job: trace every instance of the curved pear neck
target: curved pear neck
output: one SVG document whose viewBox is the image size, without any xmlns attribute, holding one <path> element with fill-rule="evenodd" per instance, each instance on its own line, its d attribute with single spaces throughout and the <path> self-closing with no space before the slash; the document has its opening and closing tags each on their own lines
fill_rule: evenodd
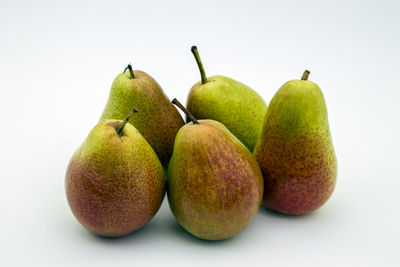
<svg viewBox="0 0 400 267">
<path fill-rule="evenodd" d="M 194 56 L 200 72 L 201 76 L 201 80 L 202 84 L 204 84 L 208 82 L 208 80 L 200 57 L 196 46 L 192 46 L 191 49 L 192 52 Z"/>
<path fill-rule="evenodd" d="M 197 124 L 198 125 L 200 124 L 197 120 L 183 105 L 175 98 L 172 101 L 172 103 L 179 107 L 193 123 L 195 125 Z"/>
<path fill-rule="evenodd" d="M 128 64 L 126 68 L 125 68 L 123 73 L 127 72 L 125 71 L 128 70 L 129 70 L 131 80 L 132 79 L 136 78 L 135 77 L 131 64 Z"/>
<path fill-rule="evenodd" d="M 124 128 L 128 122 L 131 117 L 132 117 L 134 113 L 139 112 L 134 108 L 132 111 L 126 118 L 121 125 L 117 130 L 118 135 L 121 137 L 123 136 L 123 132 Z"/>
<path fill-rule="evenodd" d="M 310 71 L 306 70 L 305 70 L 302 76 L 301 80 L 305 80 L 304 81 L 308 80 L 309 74 L 310 76 Z"/>
</svg>

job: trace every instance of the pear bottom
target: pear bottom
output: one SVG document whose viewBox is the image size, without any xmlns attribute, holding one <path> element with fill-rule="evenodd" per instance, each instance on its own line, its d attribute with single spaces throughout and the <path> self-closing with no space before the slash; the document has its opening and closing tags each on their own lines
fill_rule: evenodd
<svg viewBox="0 0 400 267">
<path fill-rule="evenodd" d="M 268 142 L 262 147 L 256 148 L 255 156 L 259 163 L 264 177 L 264 189 L 263 206 L 275 211 L 285 214 L 292 215 L 299 215 L 309 213 L 321 207 L 330 197 L 334 190 L 336 182 L 337 171 L 335 154 L 332 146 L 327 145 L 325 135 L 304 135 L 293 138 L 274 138 L 274 142 Z"/>
<path fill-rule="evenodd" d="M 104 175 L 88 162 L 73 158 L 70 163 L 66 176 L 66 192 L 69 205 L 76 219 L 87 229 L 96 235 L 108 237 L 118 237 L 126 235 L 142 227 L 155 215 L 159 208 L 163 199 L 165 187 L 163 181 L 140 181 L 140 183 L 131 182 L 131 184 L 110 182 L 109 184 L 101 183 L 96 182 L 103 181 L 108 178 Z M 127 176 L 122 170 L 120 177 Z M 114 175 L 118 175 L 114 169 Z"/>
</svg>

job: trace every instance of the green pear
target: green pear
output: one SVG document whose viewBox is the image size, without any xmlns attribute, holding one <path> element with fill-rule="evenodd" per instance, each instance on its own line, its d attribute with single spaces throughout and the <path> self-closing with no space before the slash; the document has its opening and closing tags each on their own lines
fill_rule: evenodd
<svg viewBox="0 0 400 267">
<path fill-rule="evenodd" d="M 256 214 L 261 204 L 263 192 L 263 178 L 259 167 L 255 159 L 249 150 L 221 123 L 213 120 L 196 120 L 175 98 L 173 103 L 177 104 L 188 116 L 192 121 L 181 128 L 176 136 L 173 153 L 168 170 L 167 193 L 170 207 L 175 217 L 182 227 L 198 238 L 209 240 L 221 240 L 231 238 L 239 233 L 248 226 Z"/>
<path fill-rule="evenodd" d="M 195 57 L 201 74 L 201 81 L 196 83 L 191 89 L 187 101 L 187 108 L 197 119 L 211 119 L 219 121 L 223 124 L 252 152 L 260 135 L 267 106 L 265 102 L 260 95 L 252 89 L 244 84 L 230 78 L 223 76 L 213 76 L 207 78 L 196 46 L 193 46 L 191 50 Z"/>
<path fill-rule="evenodd" d="M 100 120 L 109 119 L 116 119 L 123 120 L 128 112 L 134 107 L 141 111 L 129 121 L 144 137 L 155 151 L 163 165 L 167 166 L 172 153 L 174 139 L 176 134 L 184 122 L 178 111 L 165 94 L 158 83 L 150 76 L 144 72 L 137 70 L 133 71 L 131 65 L 128 65 L 124 72 L 118 75 L 113 82 L 108 100 Z M 129 72 L 125 71 L 129 68 Z"/>
<path fill-rule="evenodd" d="M 104 120 L 95 126 L 81 146 L 74 154 L 68 166 L 65 181 L 66 196 L 70 207 L 77 220 L 86 228 L 93 233 L 102 236 L 114 237 L 125 235 L 142 227 L 156 214 L 162 202 L 165 192 L 165 175 L 161 164 L 153 149 L 135 127 L 128 123 L 130 116 L 123 122 L 119 120 Z"/>
<path fill-rule="evenodd" d="M 319 208 L 326 202 L 333 192 L 335 186 L 337 173 L 337 163 L 329 127 L 326 104 L 320 88 L 313 82 L 308 80 L 309 71 L 305 71 L 301 80 L 292 80 L 284 84 L 273 97 L 268 108 L 261 136 L 256 146 L 254 154 L 261 168 L 264 179 L 264 192 L 263 205 L 278 212 L 292 215 L 309 213 Z"/>
</svg>

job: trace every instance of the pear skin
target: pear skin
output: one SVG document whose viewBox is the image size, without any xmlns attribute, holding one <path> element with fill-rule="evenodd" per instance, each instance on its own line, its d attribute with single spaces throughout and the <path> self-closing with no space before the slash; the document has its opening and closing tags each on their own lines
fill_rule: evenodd
<svg viewBox="0 0 400 267">
<path fill-rule="evenodd" d="M 126 124 L 120 136 L 117 132 L 123 122 L 119 120 L 105 120 L 94 127 L 84 142 L 74 154 L 68 166 L 65 181 L 66 196 L 70 207 L 75 217 L 83 226 L 96 235 L 112 237 L 123 236 L 140 228 L 148 222 L 157 212 L 162 202 L 165 192 L 165 175 L 161 164 L 154 151 L 137 129 L 130 124 Z"/>
<path fill-rule="evenodd" d="M 203 79 L 192 87 L 188 96 L 187 105 L 187 109 L 198 119 L 212 119 L 220 122 L 226 126 L 250 151 L 253 151 L 254 147 L 260 136 L 267 107 L 266 103 L 258 93 L 249 87 L 242 83 L 224 76 L 218 76 L 206 77 L 196 46 L 191 48 L 198 64 L 202 78 Z"/>
<path fill-rule="evenodd" d="M 245 229 L 250 223 L 256 214 L 261 204 L 263 193 L 263 179 L 259 166 L 251 153 L 227 128 L 217 121 L 209 120 L 200 120 L 196 123 L 189 123 L 182 127 L 176 136 L 173 153 L 168 170 L 167 193 L 170 207 L 179 224 L 190 233 L 199 238 L 209 240 L 221 240 L 231 238 Z"/>
<path fill-rule="evenodd" d="M 296 215 L 312 212 L 322 206 L 329 198 L 334 190 L 337 174 L 337 163 L 329 127 L 326 104 L 321 90 L 314 82 L 307 80 L 309 72 L 305 71 L 302 80 L 292 80 L 286 83 L 279 89 L 270 102 L 265 119 L 264 125 L 260 139 L 256 146 L 254 154 L 261 168 L 264 179 L 264 191 L 263 206 L 281 213 Z"/>
<path fill-rule="evenodd" d="M 158 83 L 149 75 L 144 72 L 137 70 L 133 71 L 131 66 L 128 65 L 129 72 L 127 71 L 118 75 L 113 82 L 108 100 L 100 120 L 109 119 L 115 119 L 124 120 L 126 115 L 131 111 L 133 107 L 137 108 L 140 112 L 131 118 L 129 122 L 140 132 L 157 154 L 161 162 L 164 166 L 168 166 L 168 162 L 171 156 L 173 147 L 174 139 L 176 134 L 184 122 L 178 111 L 165 94 Z"/>
</svg>

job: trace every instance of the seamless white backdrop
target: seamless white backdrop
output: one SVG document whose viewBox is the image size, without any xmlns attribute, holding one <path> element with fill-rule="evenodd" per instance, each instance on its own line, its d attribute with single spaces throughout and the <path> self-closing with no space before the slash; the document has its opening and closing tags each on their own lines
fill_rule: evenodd
<svg viewBox="0 0 400 267">
<path fill-rule="evenodd" d="M 0 112 L 3 126 L 0 135 L 0 207 L 1 213 L 0 266 L 7 266 L 229 266 L 399 266 L 400 214 L 399 128 L 400 16 L 400 2 L 396 0 L 372 1 L 253 1 L 46 1 L 18 1 L 0 0 Z M 146 71 L 159 82 L 169 97 L 185 101 L 189 88 L 201 78 L 189 48 L 196 43 L 208 75 L 226 75 L 249 85 L 261 94 L 268 104 L 275 91 L 287 80 L 300 78 L 305 68 L 311 70 L 310 80 L 315 81 L 323 90 L 328 108 L 330 124 L 339 164 L 338 182 L 335 193 L 325 206 L 313 214 L 293 217 L 276 214 L 262 208 L 249 228 L 233 239 L 221 242 L 205 242 L 192 237 L 179 227 L 170 212 L 166 200 L 156 216 L 146 227 L 124 238 L 114 239 L 99 238 L 85 231 L 73 217 L 66 202 L 64 191 L 64 174 L 69 159 L 99 118 L 108 96 L 110 86 L 115 76 L 131 61 L 134 68 Z"/>
</svg>

